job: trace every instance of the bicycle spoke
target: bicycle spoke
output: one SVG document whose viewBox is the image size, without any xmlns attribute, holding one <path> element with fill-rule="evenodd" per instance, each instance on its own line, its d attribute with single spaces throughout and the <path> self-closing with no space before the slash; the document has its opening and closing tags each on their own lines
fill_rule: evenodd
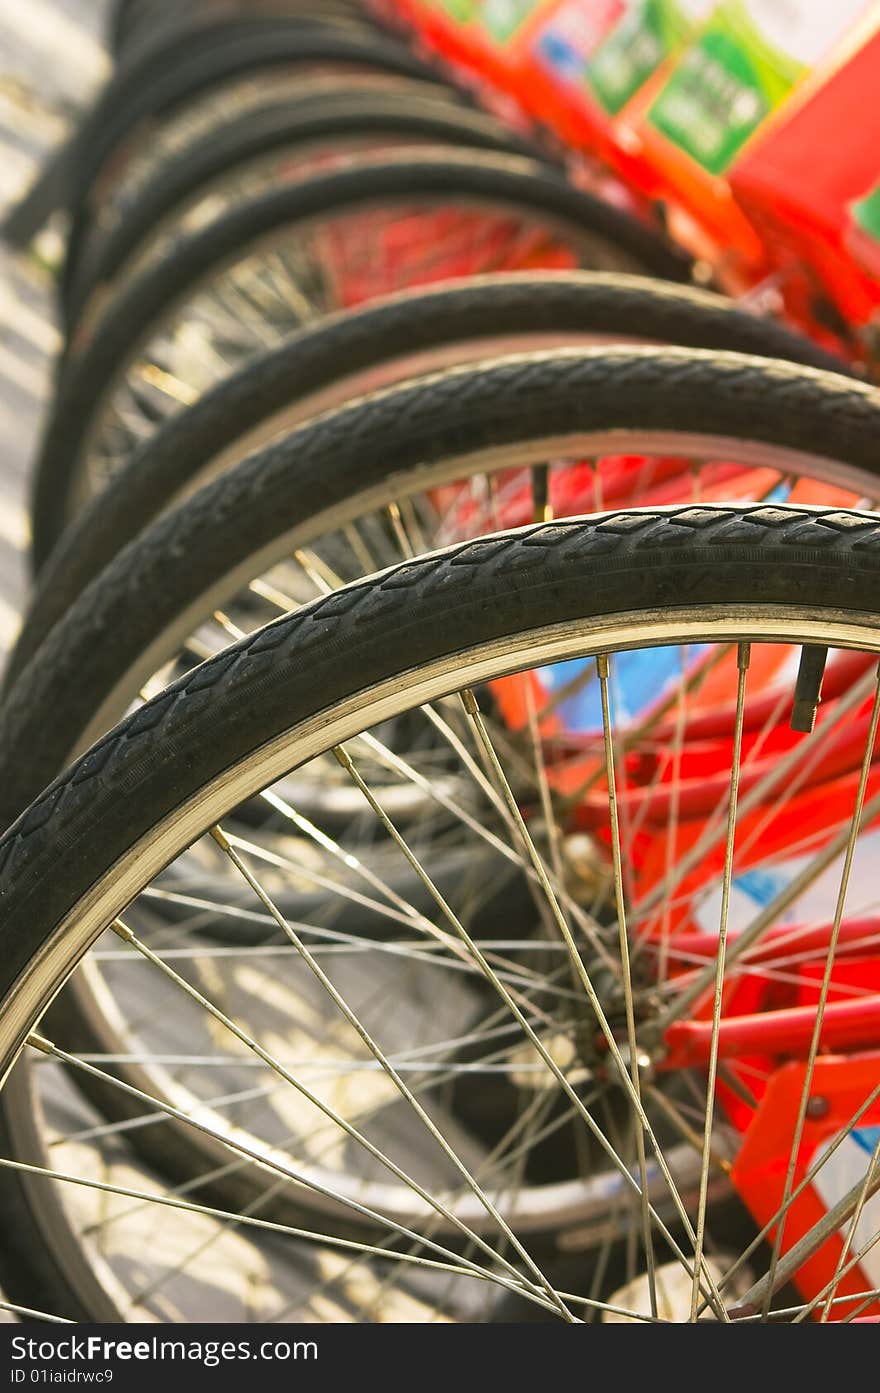
<svg viewBox="0 0 880 1393">
<path fill-rule="evenodd" d="M 0 1167 L 62 1183 L 135 1200 L 164 1208 L 201 1215 L 222 1221 L 232 1220 L 245 1226 L 372 1257 L 378 1257 L 488 1282 L 513 1291 L 538 1305 L 553 1309 L 552 1304 L 525 1283 L 482 1269 L 462 1257 L 460 1261 L 450 1252 L 451 1263 L 443 1263 L 422 1256 L 379 1247 L 283 1224 L 249 1215 L 233 1214 L 218 1208 L 54 1170 L 6 1157 L 0 1157 Z M 428 1247 L 439 1248 L 434 1242 L 424 1240 Z"/>
<path fill-rule="evenodd" d="M 720 1022 L 724 980 L 730 894 L 732 881 L 745 696 L 746 679 L 750 660 L 750 645 L 740 643 L 738 653 L 738 682 L 729 797 L 729 808 L 722 887 L 722 895 L 712 1016 L 712 1032 L 706 1091 L 705 1126 L 703 1142 L 696 1248 L 698 1263 L 703 1251 L 716 1084 Z M 691 1296 L 690 1321 L 696 1321 L 699 1301 L 699 1288 L 695 1278 Z"/>
<path fill-rule="evenodd" d="M 642 1110 L 640 1075 L 640 1058 L 637 1044 L 623 878 L 615 767 L 608 688 L 610 670 L 608 657 L 603 655 L 596 659 L 601 703 L 609 820 L 611 835 L 618 937 L 626 1017 L 627 1038 L 630 1058 L 630 1074 L 634 1098 L 638 1111 Z M 656 1317 L 658 1313 L 654 1248 L 647 1202 L 647 1160 L 645 1146 L 644 1124 L 634 1127 L 641 1189 L 642 1235 L 646 1259 L 651 1315 Z M 699 1291 L 702 1256 L 701 1234 L 698 1230 L 694 1269 L 694 1291 Z"/>
<path fill-rule="evenodd" d="M 494 1204 L 469 1173 L 466 1167 L 421 1106 L 401 1076 L 390 1063 L 370 1033 L 343 999 L 300 938 L 294 932 L 219 828 L 215 827 L 211 831 L 215 839 L 241 873 L 298 952 L 368 1049 L 381 1065 L 397 1088 L 462 1177 L 475 1196 L 508 1239 L 565 1320 L 573 1318 L 558 1298 L 537 1265 L 515 1237 Z M 506 1266 L 510 1267 L 503 1259 L 499 1259 Z"/>
<path fill-rule="evenodd" d="M 514 818 L 528 856 L 540 880 L 550 911 L 568 950 L 572 964 L 583 987 L 618 1070 L 621 1082 L 639 1119 L 689 1239 L 694 1243 L 695 1235 L 685 1208 L 660 1146 L 645 1112 L 602 1005 L 549 881 L 545 869 L 519 809 L 480 714 L 479 707 L 472 692 L 466 688 L 461 696 L 465 711 L 471 717 L 480 743 L 495 773 L 500 788 Z M 717 1302 L 719 1317 L 724 1320 L 722 1303 L 718 1297 L 711 1274 L 703 1263 L 702 1278 L 706 1281 Z"/>
<path fill-rule="evenodd" d="M 337 747 L 339 760 L 360 789 L 383 826 L 420 876 L 446 918 L 455 929 L 489 981 L 514 1015 L 526 1035 L 624 1181 L 639 1196 L 641 1189 L 626 1164 L 609 1141 L 523 1013 L 521 1009 L 431 880 L 359 774 L 351 758 L 341 747 Z M 652 1208 L 651 1213 L 659 1230 L 689 1275 L 693 1276 L 693 1268 L 663 1222 Z M 670 1176 L 666 1183 L 675 1188 Z M 661 1161 L 661 1172 L 666 1165 Z"/>
<path fill-rule="evenodd" d="M 165 1101 L 158 1099 L 63 1050 L 44 1037 L 33 1033 L 27 1042 L 34 1048 L 57 1059 L 75 1069 L 110 1083 L 121 1091 L 216 1140 L 225 1148 L 255 1163 L 262 1169 L 273 1171 L 286 1180 L 296 1182 L 362 1215 L 398 1232 L 402 1236 L 427 1245 L 444 1256 L 460 1260 L 441 1244 L 417 1234 L 406 1226 L 377 1212 L 351 1197 L 345 1195 L 304 1172 L 283 1162 L 279 1157 L 257 1149 L 238 1137 L 222 1132 Z M 43 1167 L 26 1165 L 8 1158 L 0 1158 L 0 1165 L 35 1173 L 54 1174 Z M 495 1254 L 484 1241 L 475 1236 L 475 1241 L 506 1269 L 514 1279 L 521 1280 L 513 1267 Z M 79 1183 L 112 1193 L 119 1189 L 82 1178 Z M 197 1211 L 201 1208 L 188 1201 L 174 1201 L 174 1206 Z M 140 1199 L 155 1198 L 135 1191 L 127 1197 Z M 483 1272 L 476 1264 L 461 1259 L 464 1265 Z M 530 1290 L 534 1290 L 533 1283 L 524 1282 Z M 64 1180 L 69 1177 L 53 1175 Z"/>
<path fill-rule="evenodd" d="M 857 840 L 861 829 L 867 786 L 880 718 L 880 665 L 876 677 L 876 687 L 868 735 L 851 822 L 847 836 L 835 910 L 816 1011 L 816 1019 L 808 1052 L 800 1102 L 791 1145 L 781 1207 L 783 1212 L 776 1231 L 768 1274 L 765 1314 L 772 1296 L 775 1274 L 780 1258 L 787 1213 L 786 1207 L 791 1191 L 806 1118 L 809 1096 L 822 1034 L 826 1006 L 831 985 L 832 973 Z"/>
<path fill-rule="evenodd" d="M 117 921 L 116 928 L 121 937 L 168 977 L 241 1042 L 260 1060 L 370 1154 L 416 1194 L 431 1208 L 435 1209 L 493 1257 L 495 1252 L 450 1210 L 421 1186 L 334 1109 L 317 1095 L 234 1021 L 222 1012 L 136 937 L 121 921 Z M 375 1053 L 379 1064 L 394 1079 L 400 1078 L 402 1092 L 422 1116 L 427 1117 L 399 1073 L 377 1049 Z M 366 1032 L 356 1024 L 352 1013 L 346 1009 L 344 1013 L 363 1040 Z M 311 956 L 303 944 L 302 953 L 307 962 Z M 318 967 L 322 984 L 329 981 Z M 331 993 L 335 1002 L 337 995 L 334 989 Z M 291 932 L 292 941 L 299 942 Z"/>
<path fill-rule="evenodd" d="M 880 1157 L 880 1140 L 878 1140 L 871 1155 L 857 1203 L 851 1218 L 826 1301 L 820 1316 L 820 1324 L 827 1321 L 832 1308 L 832 1303 L 856 1234 L 863 1212 L 869 1190 L 873 1182 Z"/>
<path fill-rule="evenodd" d="M 13 1303 L 0 1299 L 0 1309 L 22 1317 L 26 1319 L 58 1324 L 74 1324 L 77 1323 L 64 1317 Z"/>
</svg>

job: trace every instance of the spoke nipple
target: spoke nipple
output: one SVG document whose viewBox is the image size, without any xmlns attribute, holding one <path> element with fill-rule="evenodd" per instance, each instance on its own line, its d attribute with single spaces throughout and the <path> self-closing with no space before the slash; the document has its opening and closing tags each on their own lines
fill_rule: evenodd
<svg viewBox="0 0 880 1393">
<path fill-rule="evenodd" d="M 466 713 L 470 716 L 474 717 L 479 715 L 479 706 L 473 692 L 470 688 L 464 688 L 461 693 L 461 697 Z"/>
<path fill-rule="evenodd" d="M 122 939 L 127 942 L 133 942 L 135 938 L 133 931 L 120 919 L 114 919 L 109 927 Z"/>
<path fill-rule="evenodd" d="M 231 845 L 219 825 L 215 825 L 210 830 L 210 834 L 214 841 L 219 845 L 222 850 L 227 851 L 231 851 Z"/>
<path fill-rule="evenodd" d="M 545 465 L 533 467 L 531 472 L 532 478 L 533 522 L 538 523 L 552 521 L 553 511 L 549 496 L 549 468 Z"/>
<path fill-rule="evenodd" d="M 341 746 L 334 746 L 332 753 L 342 768 L 349 772 L 353 770 L 354 766 L 352 761 L 346 750 Z"/>
<path fill-rule="evenodd" d="M 821 1119 L 827 1116 L 830 1110 L 830 1104 L 828 1098 L 820 1095 L 813 1095 L 808 1101 L 806 1109 L 806 1115 L 811 1119 Z"/>
<path fill-rule="evenodd" d="M 600 680 L 606 680 L 609 675 L 609 660 L 607 654 L 601 654 L 596 656 L 596 661 L 597 673 Z"/>
<path fill-rule="evenodd" d="M 36 1032 L 31 1032 L 27 1038 L 27 1044 L 45 1054 L 50 1055 L 54 1053 L 54 1047 L 51 1042 L 45 1037 Z"/>
<path fill-rule="evenodd" d="M 738 647 L 737 662 L 739 671 L 747 671 L 750 665 L 751 649 L 751 643 L 747 642 L 739 642 Z"/>
</svg>

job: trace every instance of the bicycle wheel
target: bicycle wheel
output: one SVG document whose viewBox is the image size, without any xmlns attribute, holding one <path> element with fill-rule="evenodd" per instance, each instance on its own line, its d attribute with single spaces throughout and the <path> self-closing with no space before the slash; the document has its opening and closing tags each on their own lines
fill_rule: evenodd
<svg viewBox="0 0 880 1393">
<path fill-rule="evenodd" d="M 188 140 L 181 150 L 162 155 L 150 150 L 152 176 L 140 177 L 114 190 L 114 199 L 104 202 L 87 245 L 83 249 L 66 294 L 66 323 L 73 326 L 93 294 L 112 295 L 125 276 L 138 273 L 177 237 L 221 216 L 231 205 L 255 193 L 347 160 L 363 150 L 395 150 L 422 142 L 538 154 L 513 132 L 491 118 L 397 81 L 393 85 L 365 75 L 339 91 L 339 78 L 311 79 L 292 102 L 271 104 L 270 94 L 260 93 L 260 107 L 231 119 L 227 111 L 213 113 L 206 137 Z"/>
<path fill-rule="evenodd" d="M 118 59 L 124 51 L 143 43 L 151 42 L 163 31 L 184 29 L 184 35 L 191 21 L 223 22 L 236 8 L 235 4 L 191 5 L 169 5 L 153 0 L 118 0 L 111 8 L 107 26 L 107 40 L 110 51 Z M 358 5 L 347 0 L 325 0 L 319 5 L 313 0 L 289 0 L 285 3 L 271 0 L 269 4 L 251 5 L 249 9 L 258 13 L 282 14 L 290 17 L 326 21 L 333 19 L 369 24 L 369 19 Z"/>
<path fill-rule="evenodd" d="M 185 412 L 173 417 L 140 449 L 122 471 L 67 530 L 43 568 L 24 625 L 5 672 L 7 686 L 74 598 L 114 555 L 173 500 L 305 418 L 404 376 L 500 351 L 588 339 L 638 339 L 698 348 L 734 351 L 802 363 L 827 370 L 847 371 L 846 367 L 810 341 L 773 321 L 756 318 L 728 299 L 693 288 L 609 273 L 500 274 L 402 296 L 331 318 L 225 378 Z"/>
<path fill-rule="evenodd" d="M 599 458 L 598 480 L 608 502 L 638 488 L 643 501 L 696 500 L 736 492 L 775 500 L 822 495 L 836 504 L 873 491 L 877 394 L 840 378 L 730 356 L 628 349 L 610 353 L 564 351 L 453 372 L 327 416 L 208 487 L 132 545 L 83 595 L 14 688 L 0 727 L 0 754 L 7 819 L 86 741 L 103 732 L 140 690 L 161 687 L 179 662 L 185 665 L 333 578 L 362 574 L 366 545 L 380 562 L 399 556 L 416 518 L 433 541 L 530 515 L 535 474 L 554 458 L 549 495 L 558 510 L 588 507 L 597 497 L 594 470 L 560 462 L 560 453 Z M 304 892 L 338 880 L 338 857 L 325 843 L 344 836 L 360 869 L 346 889 L 344 932 L 377 938 L 375 880 L 388 886 L 388 865 L 377 865 L 368 830 L 358 824 L 358 803 L 331 761 L 320 764 L 319 777 L 297 781 L 284 795 L 302 820 L 295 832 L 313 859 L 296 893 L 296 918 L 312 922 L 322 906 Z M 399 764 L 437 760 L 437 746 L 389 727 L 373 771 L 403 822 L 429 825 L 428 814 L 478 816 L 454 771 L 444 770 L 441 802 Z M 109 994 L 90 968 L 58 1004 L 90 1055 L 136 1060 L 139 1048 L 119 1041 L 120 1022 L 105 1012 Z M 133 1144 L 156 1165 L 175 1157 L 176 1181 L 224 1171 L 215 1153 L 194 1156 L 192 1139 L 167 1143 L 155 1125 L 133 1135 Z M 681 782 L 681 802 L 692 818 L 718 799 L 718 767 L 710 763 Z M 207 912 L 206 934 L 257 947 L 265 924 Z M 194 865 L 187 881 L 166 885 L 170 905 L 203 899 L 219 868 Z M 646 755 L 638 814 L 649 830 L 663 817 L 665 789 L 653 789 Z M 277 837 L 293 832 L 251 812 L 245 835 L 277 857 Z M 844 696 L 859 675 L 837 664 L 826 685 L 828 697 Z M 490 895 L 485 913 L 516 923 L 516 894 L 501 906 Z M 477 882 L 509 891 L 498 867 L 481 863 Z M 833 744 L 847 705 L 828 707 L 830 723 L 822 735 Z M 412 905 L 421 891 L 394 878 L 388 892 Z M 781 697 L 769 671 L 766 718 Z M 461 857 L 462 847 L 447 829 L 441 850 Z M 121 1094 L 99 1092 L 104 1112 L 125 1101 Z M 187 931 L 179 916 L 164 925 L 172 938 Z M 153 1075 L 143 1092 L 162 1092 Z M 130 1062 L 125 1077 L 144 1079 Z M 827 773 L 824 745 L 816 756 Z M 777 740 L 766 756 L 780 757 Z"/>
<path fill-rule="evenodd" d="M 66 523 L 144 437 L 238 363 L 282 339 L 313 318 L 405 287 L 479 272 L 578 264 L 629 270 L 641 266 L 668 277 L 686 278 L 686 264 L 641 225 L 569 185 L 548 170 L 521 159 L 481 153 L 421 153 L 419 160 L 363 160 L 357 169 L 328 174 L 252 199 L 176 248 L 114 299 L 92 333 L 84 321 L 63 375 L 37 460 L 33 499 L 34 561 L 40 566 Z"/>
<path fill-rule="evenodd" d="M 8 662 L 7 688 L 23 672 L 71 604 L 107 564 L 103 601 L 83 601 L 78 612 L 102 616 L 97 624 L 120 643 L 131 633 L 131 652 L 154 650 L 154 633 L 117 620 L 112 596 L 150 595 L 149 624 L 158 604 L 207 619 L 212 608 L 199 600 L 223 587 L 221 604 L 235 596 L 239 573 L 270 547 L 268 565 L 289 555 L 288 537 L 301 523 L 309 546 L 329 533 L 323 510 L 345 508 L 333 537 L 349 523 L 410 496 L 428 495 L 449 480 L 479 492 L 482 477 L 506 470 L 510 459 L 523 459 L 524 468 L 551 466 L 562 489 L 550 485 L 555 508 L 585 508 L 608 497 L 641 498 L 653 480 L 639 469 L 620 472 L 618 443 L 630 458 L 672 460 L 657 477 L 690 496 L 718 483 L 718 461 L 741 462 L 743 487 L 794 489 L 810 480 L 848 490 L 849 501 L 876 495 L 873 435 L 879 424 L 876 389 L 826 373 L 687 349 L 559 349 L 443 371 L 350 404 L 288 436 L 289 372 L 301 368 L 300 394 L 306 400 L 332 376 L 392 358 L 396 341 L 409 351 L 484 330 L 497 339 L 542 328 L 547 314 L 556 334 L 586 326 L 600 336 L 638 312 L 641 332 L 717 341 L 741 331 L 758 339 L 769 326 L 725 310 L 716 322 L 712 303 L 696 292 L 665 291 L 620 278 L 551 278 L 517 277 L 504 282 L 441 288 L 417 299 L 401 298 L 319 328 L 273 356 L 269 372 L 258 363 L 173 422 L 118 483 L 96 501 L 40 582 Z M 242 456 L 257 442 L 256 422 L 272 413 L 257 429 L 271 443 L 199 493 L 199 507 L 166 516 L 150 531 L 155 543 L 138 548 L 139 526 L 221 468 L 234 421 L 243 431 Z M 187 558 L 180 596 L 159 556 L 189 518 L 176 554 Z M 76 685 L 87 718 L 103 703 L 105 694 L 87 687 L 92 665 Z M 22 794 L 10 785 L 6 822 L 36 793 L 34 785 Z M 263 492 L 269 496 L 245 534 L 237 520 Z M 127 683 L 126 700 L 153 674 L 148 664 Z M 571 472 L 580 457 L 600 461 L 597 475 Z M 149 480 L 130 511 L 127 498 L 140 479 Z M 62 672 L 60 650 L 42 673 Z M 748 470 L 766 462 L 771 472 L 749 477 Z M 515 508 L 531 508 L 531 498 L 518 496 Z M 357 562 L 349 542 L 348 579 Z M 701 465 L 682 473 L 676 459 Z M 384 543 L 379 560 L 397 560 Z M 478 524 L 493 523 L 482 507 Z M 385 489 L 373 506 L 372 489 Z M 428 539 L 443 542 L 442 528 Z M 735 471 L 720 474 L 722 487 Z"/>
<path fill-rule="evenodd" d="M 271 99 L 277 74 L 283 91 L 299 73 L 326 71 L 344 76 L 358 69 L 414 81 L 431 81 L 432 70 L 399 44 L 374 35 L 293 19 L 247 19 L 239 16 L 208 24 L 193 23 L 185 30 L 157 36 L 120 63 L 74 136 L 66 166 L 67 178 L 64 207 L 71 219 L 61 290 L 62 297 L 88 227 L 130 162 L 138 156 L 149 158 L 149 147 L 160 138 L 163 130 L 176 125 L 191 132 L 191 114 L 200 108 L 210 119 L 224 102 L 223 92 L 235 92 L 240 82 L 256 101 Z"/>
<path fill-rule="evenodd" d="M 866 995 L 847 949 L 866 935 L 844 895 L 880 812 L 874 749 L 879 715 L 877 517 L 840 510 L 705 505 L 610 513 L 477 540 L 398 566 L 283 617 L 187 676 L 126 721 L 49 789 L 0 843 L 7 949 L 2 969 L 3 1070 L 24 1050 L 112 1086 L 114 1061 L 83 1059 L 37 1029 L 43 1012 L 77 964 L 115 926 L 106 954 L 127 954 L 168 991 L 229 1031 L 226 997 L 193 996 L 189 971 L 148 940 L 151 896 L 171 862 L 198 852 L 225 858 L 256 906 L 278 928 L 275 981 L 300 970 L 345 1024 L 346 1052 L 310 1061 L 350 1075 L 362 1060 L 387 1089 L 360 1109 L 307 1092 L 300 1073 L 240 1026 L 237 1034 L 265 1087 L 290 1089 L 371 1159 L 354 1194 L 273 1137 L 257 1155 L 212 1113 L 179 1114 L 178 1125 L 218 1133 L 232 1165 L 259 1164 L 265 1186 L 311 1188 L 329 1203 L 319 1238 L 343 1245 L 352 1225 L 374 1245 L 351 1249 L 363 1263 L 420 1264 L 441 1286 L 499 1288 L 569 1321 L 592 1312 L 641 1320 L 848 1319 L 878 1302 L 875 1271 L 877 1162 L 876 996 Z M 278 912 L 271 877 L 251 846 L 221 830 L 237 807 L 333 749 L 381 829 L 431 884 L 432 845 L 413 847 L 382 811 L 361 771 L 361 734 L 394 717 L 428 708 L 461 730 L 457 746 L 522 874 L 538 890 L 534 922 L 503 942 L 476 943 L 457 907 L 438 894 L 434 920 L 410 917 L 402 946 L 428 957 L 437 981 L 462 969 L 486 988 L 452 1039 L 438 988 L 405 1027 L 400 981 L 353 1008 L 344 969 L 320 952 L 322 941 Z M 624 805 L 609 797 L 624 771 L 630 716 L 612 708 L 608 682 L 627 654 L 676 652 L 682 675 L 705 669 L 708 647 L 727 673 L 732 754 L 718 811 L 716 877 L 689 892 L 670 927 L 645 881 L 647 861 L 628 832 Z M 848 806 L 806 837 L 811 876 L 802 874 L 745 920 L 730 909 L 748 865 L 756 801 L 742 786 L 750 755 L 745 731 L 769 729 L 765 714 L 750 722 L 750 673 L 763 673 L 767 652 L 822 645 L 863 668 L 867 721 L 860 728 Z M 148 1295 L 121 1313 L 163 1315 L 149 1253 L 183 1212 L 200 1212 L 192 1192 L 151 1194 L 91 1175 L 78 1138 L 57 1137 L 49 1167 L 14 1100 L 5 1113 L 13 1148 L 2 1165 L 14 1186 L 18 1232 L 34 1223 L 27 1267 L 58 1287 L 71 1252 L 99 1285 L 108 1269 L 118 1295 L 127 1273 L 109 1236 L 133 1207 L 149 1213 L 150 1244 L 140 1238 L 135 1285 Z M 585 899 L 566 869 L 568 823 L 530 817 L 515 765 L 529 759 L 534 801 L 554 771 L 559 746 L 547 727 L 541 673 L 586 660 L 602 695 L 596 750 L 605 773 L 604 859 Z M 491 1072 L 498 1021 L 518 1026 L 520 1045 L 502 1047 L 503 1067 L 519 1078 L 518 1135 L 463 1155 L 425 1061 L 457 1070 L 456 1045 L 476 1034 L 480 1069 Z M 605 1239 L 631 1233 L 650 1297 L 608 1296 L 592 1261 L 572 1292 L 555 1285 L 533 1236 L 549 1230 L 565 1245 L 583 1243 L 574 1211 L 594 1180 L 603 1181 Z M 585 1140 L 578 1194 L 517 1170 L 517 1139 L 529 1151 L 557 1103 Z M 431 1187 L 385 1151 L 406 1129 L 379 1125 L 395 1098 L 442 1158 Z M 833 920 L 781 928 L 776 915 L 796 905 L 829 869 L 841 887 Z M 501 718 L 490 692 L 527 675 L 538 700 L 535 724 L 518 731 Z M 260 1230 L 261 1210 L 200 1216 Z M 842 1181 L 837 1157 L 861 1154 L 861 1172 Z M 101 1187 L 123 1203 L 103 1214 L 90 1199 Z M 796 812 L 791 780 L 769 813 Z M 141 1102 L 166 1117 L 174 1107 L 161 1094 Z M 667 1293 L 682 1272 L 688 1300 L 678 1305 Z M 717 1192 L 743 1201 L 732 1224 Z M 24 1268 L 9 1274 L 13 1299 L 26 1288 Z M 699 915 L 716 913 L 721 917 L 700 936 Z M 229 1037 L 208 1034 L 221 1061 Z"/>
<path fill-rule="evenodd" d="M 77 160 L 71 171 L 73 179 L 71 212 L 82 206 L 106 162 L 124 160 L 127 144 L 148 121 L 156 121 L 175 109 L 176 105 L 196 98 L 212 85 L 255 67 L 270 67 L 276 62 L 337 63 L 360 62 L 406 77 L 431 80 L 435 71 L 399 43 L 374 34 L 353 31 L 308 18 L 232 15 L 212 23 L 194 19 L 172 33 L 158 35 L 119 65 L 82 122 L 76 137 Z"/>
</svg>

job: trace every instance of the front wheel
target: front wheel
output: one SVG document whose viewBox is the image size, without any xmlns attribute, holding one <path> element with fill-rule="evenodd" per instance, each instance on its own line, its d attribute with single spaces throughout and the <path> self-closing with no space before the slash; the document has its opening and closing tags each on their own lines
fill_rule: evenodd
<svg viewBox="0 0 880 1393">
<path fill-rule="evenodd" d="M 190 1284 L 264 1260 L 277 1242 L 327 1255 L 299 1296 L 259 1314 L 297 1318 L 314 1291 L 348 1281 L 355 1261 L 375 1312 L 398 1319 L 415 1299 L 462 1319 L 485 1319 L 509 1295 L 565 1320 L 846 1320 L 876 1305 L 880 1013 L 870 987 L 878 940 L 870 882 L 857 874 L 880 819 L 880 770 L 875 762 L 880 591 L 878 520 L 870 514 L 776 506 L 687 506 L 545 524 L 458 545 L 358 582 L 273 623 L 194 671 L 130 717 L 59 779 L 0 842 L 5 944 L 0 1009 L 6 1141 L 4 1207 L 27 1256 L 3 1277 L 15 1301 L 51 1287 L 60 1309 L 179 1319 Z M 128 966 L 130 991 L 115 998 L 144 1066 L 169 1078 L 162 1096 L 141 1095 L 141 1122 L 209 1139 L 221 1164 L 262 1175 L 265 1201 L 225 1212 L 205 1201 L 210 1173 L 174 1184 L 133 1175 L 123 1127 L 39 1124 L 25 1090 L 28 1075 L 44 1101 L 70 1072 L 114 1083 L 119 1060 L 80 1057 L 42 1016 L 65 980 L 91 955 Z M 432 901 L 431 912 L 387 902 L 390 932 L 371 942 L 287 919 L 279 904 L 307 866 L 295 841 L 268 853 L 241 833 L 234 810 L 260 795 L 286 817 L 281 780 L 334 751 L 385 846 L 416 874 Z M 421 713 L 445 738 L 484 804 L 467 826 L 476 848 L 490 835 L 529 890 L 521 918 L 475 936 L 473 882 L 440 891 L 432 874 L 446 832 L 404 836 L 375 794 L 364 758 L 364 735 L 407 713 Z M 189 868 L 224 865 L 239 887 L 226 904 L 204 892 L 191 911 L 258 916 L 266 943 L 222 950 L 182 935 L 171 950 L 163 909 Z M 690 819 L 674 791 L 707 755 L 729 771 L 716 806 Z M 793 733 L 822 648 L 832 696 L 812 733 Z M 168 1008 L 139 1038 L 137 1004 L 151 980 Z M 267 1218 L 280 1191 L 301 1201 L 301 1225 Z M 555 1278 L 558 1254 L 582 1254 L 581 1275 L 563 1288 Z M 200 1023 L 200 1049 L 180 1055 L 179 1030 Z M 512 1105 L 481 1128 L 480 1116 L 505 1089 Z M 774 774 L 760 756 L 773 742 L 787 745 Z M 649 714 L 629 708 L 635 684 L 653 698 Z M 631 799 L 633 780 L 666 797 Z M 471 1078 L 470 1115 L 454 1099 Z"/>
</svg>

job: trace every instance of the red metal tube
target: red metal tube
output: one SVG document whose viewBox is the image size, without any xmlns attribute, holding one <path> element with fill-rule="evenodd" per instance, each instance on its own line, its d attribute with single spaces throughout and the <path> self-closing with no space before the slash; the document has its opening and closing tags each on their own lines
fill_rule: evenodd
<svg viewBox="0 0 880 1393">
<path fill-rule="evenodd" d="M 719 1058 L 755 1055 L 803 1057 L 808 1051 L 816 1020 L 816 1007 L 804 1006 L 722 1019 L 719 1031 Z M 821 1050 L 830 1052 L 877 1048 L 880 1044 L 880 994 L 872 994 L 855 1000 L 833 1002 L 826 1006 L 820 1040 Z M 708 1063 L 712 1036 L 712 1023 L 708 1020 L 686 1020 L 672 1023 L 664 1034 L 668 1052 L 657 1067 L 666 1070 L 702 1065 Z"/>
</svg>

